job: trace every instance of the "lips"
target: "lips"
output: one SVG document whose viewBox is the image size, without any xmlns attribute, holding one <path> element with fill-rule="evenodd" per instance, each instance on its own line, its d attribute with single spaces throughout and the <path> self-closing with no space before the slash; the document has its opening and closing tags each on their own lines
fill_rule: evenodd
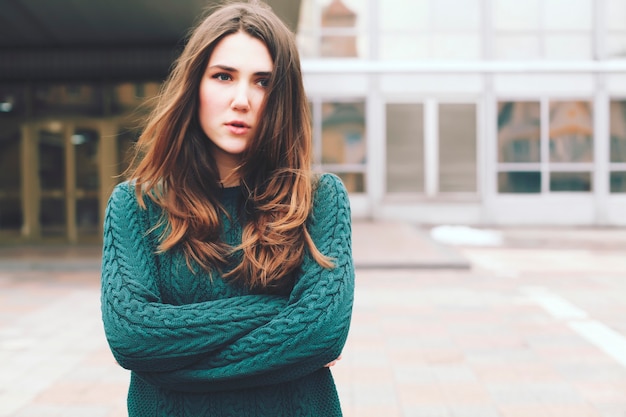
<svg viewBox="0 0 626 417">
<path fill-rule="evenodd" d="M 250 130 L 251 126 L 246 123 L 242 121 L 233 121 L 226 123 L 226 126 L 232 134 L 239 135 L 245 134 Z"/>
</svg>

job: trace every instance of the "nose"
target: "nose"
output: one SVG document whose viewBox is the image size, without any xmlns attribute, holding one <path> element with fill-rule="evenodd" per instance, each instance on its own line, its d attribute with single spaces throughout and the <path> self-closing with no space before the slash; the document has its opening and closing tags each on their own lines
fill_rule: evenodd
<svg viewBox="0 0 626 417">
<path fill-rule="evenodd" d="M 235 94 L 232 101 L 231 106 L 234 110 L 244 111 L 248 111 L 250 108 L 249 91 L 248 87 L 245 83 L 241 83 L 236 87 Z"/>
</svg>

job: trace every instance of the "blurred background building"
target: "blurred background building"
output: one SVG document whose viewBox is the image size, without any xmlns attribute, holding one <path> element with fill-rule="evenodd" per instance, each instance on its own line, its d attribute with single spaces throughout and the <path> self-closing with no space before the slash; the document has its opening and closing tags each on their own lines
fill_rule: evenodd
<svg viewBox="0 0 626 417">
<path fill-rule="evenodd" d="M 277 0 L 268 2 L 297 33 L 313 121 L 316 169 L 337 173 L 348 187 L 355 217 L 398 220 L 429 224 L 454 223 L 485 225 L 626 225 L 626 0 Z M 104 208 L 111 189 L 128 163 L 129 150 L 140 131 L 142 119 L 181 46 L 184 37 L 208 3 L 203 0 L 95 0 L 80 2 L 68 0 L 17 0 L 0 3 L 0 241 L 98 242 Z"/>
</svg>

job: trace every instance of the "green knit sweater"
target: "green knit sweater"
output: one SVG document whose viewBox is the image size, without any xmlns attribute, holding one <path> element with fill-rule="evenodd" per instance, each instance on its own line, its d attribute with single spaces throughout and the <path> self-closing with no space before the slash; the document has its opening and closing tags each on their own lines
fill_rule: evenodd
<svg viewBox="0 0 626 417">
<path fill-rule="evenodd" d="M 127 182 L 118 185 L 112 193 L 105 215 L 101 299 L 105 333 L 114 356 L 120 365 L 132 371 L 128 397 L 129 416 L 198 417 L 328 417 L 341 416 L 341 409 L 330 369 L 323 366 L 339 356 L 347 338 L 352 308 L 354 288 L 354 272 L 351 251 L 350 213 L 347 193 L 341 181 L 335 175 L 321 175 L 315 192 L 313 209 L 308 221 L 308 229 L 318 249 L 333 259 L 334 267 L 330 269 L 321 268 L 307 252 L 292 291 L 286 296 L 250 293 L 243 288 L 228 283 L 214 273 L 212 279 L 196 265 L 191 273 L 182 252 L 173 250 L 156 255 L 158 233 L 150 233 L 161 215 L 157 206 L 146 197 L 147 210 L 142 210 L 138 205 L 133 186 Z M 223 216 L 223 240 L 233 246 L 241 242 L 241 226 L 237 219 L 241 189 L 224 189 L 219 199 L 231 216 Z"/>
</svg>

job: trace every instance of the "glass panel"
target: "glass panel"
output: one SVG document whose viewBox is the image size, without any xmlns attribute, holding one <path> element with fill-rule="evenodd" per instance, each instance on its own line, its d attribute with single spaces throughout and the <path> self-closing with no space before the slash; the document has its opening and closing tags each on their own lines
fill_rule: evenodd
<svg viewBox="0 0 626 417">
<path fill-rule="evenodd" d="M 448 31 L 465 31 L 469 30 L 478 31 L 480 27 L 482 2 L 478 0 L 437 0 L 431 2 L 432 12 L 432 28 L 435 30 Z M 398 10 L 406 12 L 403 7 Z"/>
<path fill-rule="evenodd" d="M 432 35 L 432 58 L 439 59 L 477 59 L 481 58 L 481 43 L 479 35 L 467 34 L 454 34 L 452 35 Z"/>
<path fill-rule="evenodd" d="M 299 33 L 297 37 L 298 50 L 302 58 L 311 58 L 319 56 L 319 52 L 318 37 L 314 35 L 310 34 Z"/>
<path fill-rule="evenodd" d="M 550 191 L 575 191 L 580 192 L 591 191 L 591 173 L 587 172 L 550 172 Z"/>
<path fill-rule="evenodd" d="M 39 133 L 39 179 L 42 193 L 51 192 L 57 195 L 64 194 L 65 186 L 65 141 L 63 135 L 59 132 L 55 131 L 41 130 Z"/>
<path fill-rule="evenodd" d="M 0 231 L 4 231 L 11 230 L 16 231 L 20 229 L 22 224 L 21 191 L 21 168 L 20 145 L 20 131 L 16 121 L 13 123 L 2 123 L 2 128 L 0 128 Z"/>
<path fill-rule="evenodd" d="M 477 192 L 477 143 L 476 106 L 472 104 L 440 104 L 439 109 L 439 161 L 440 165 L 439 182 L 440 192 Z"/>
<path fill-rule="evenodd" d="M 590 31 L 588 34 L 564 35 L 545 35 L 545 57 L 553 59 L 592 59 L 592 35 Z"/>
<path fill-rule="evenodd" d="M 349 193 L 361 193 L 365 192 L 365 185 L 364 174 L 360 173 L 335 173 L 340 177 Z"/>
<path fill-rule="evenodd" d="M 626 2 L 623 0 L 603 0 L 606 2 L 606 6 L 607 26 L 609 30 L 626 30 Z"/>
<path fill-rule="evenodd" d="M 25 92 L 25 87 L 18 85 L 14 85 L 0 85 L 0 121 L 6 117 L 21 116 L 26 113 Z"/>
<path fill-rule="evenodd" d="M 540 7 L 540 0 L 527 0 L 523 1 L 517 0 L 494 0 L 494 25 L 497 30 L 539 30 L 541 26 Z"/>
<path fill-rule="evenodd" d="M 546 30 L 586 30 L 591 31 L 592 27 L 593 7 L 591 0 L 544 0 L 544 16 L 543 23 Z"/>
<path fill-rule="evenodd" d="M 409 1 L 403 0 L 386 0 L 378 3 L 381 15 L 380 22 L 382 31 L 403 31 L 408 30 L 412 31 L 416 30 L 427 30 L 430 26 L 430 12 L 431 0 L 413 0 Z"/>
<path fill-rule="evenodd" d="M 359 27 L 363 29 L 368 27 L 367 18 L 368 20 L 369 0 L 317 0 L 321 11 L 321 19 L 322 27 Z"/>
<path fill-rule="evenodd" d="M 507 163 L 510 162 L 540 162 L 540 102 L 498 102 L 498 161 Z"/>
<path fill-rule="evenodd" d="M 159 83 L 153 82 L 133 83 L 130 82 L 118 84 L 114 87 L 112 96 L 111 111 L 115 114 L 123 114 L 140 109 L 144 110 L 144 108 L 139 108 L 146 100 L 156 96 L 160 87 Z M 145 111 L 149 111 L 149 107 L 146 106 Z"/>
<path fill-rule="evenodd" d="M 99 216 L 99 202 L 98 198 L 83 198 L 77 200 L 76 204 L 77 220 L 77 225 L 78 231 L 81 236 L 88 235 L 95 235 L 99 234 L 99 227 L 100 223 Z"/>
<path fill-rule="evenodd" d="M 606 38 L 607 57 L 612 58 L 622 58 L 626 57 L 626 34 L 609 34 Z"/>
<path fill-rule="evenodd" d="M 610 193 L 626 193 L 626 172 L 610 172 Z"/>
<path fill-rule="evenodd" d="M 96 86 L 87 84 L 61 84 L 57 85 L 41 85 L 36 87 L 33 100 L 34 110 L 35 114 L 39 116 L 47 116 L 62 115 L 70 113 L 76 115 L 90 115 L 94 116 L 103 114 L 103 108 L 102 89 Z"/>
<path fill-rule="evenodd" d="M 53 235 L 61 235 L 65 234 L 66 220 L 65 181 L 65 143 L 63 135 L 56 130 L 45 130 L 39 131 L 39 144 L 38 148 L 39 168 L 39 179 L 41 188 L 40 215 L 40 222 L 42 230 L 42 235 L 46 236 Z"/>
<path fill-rule="evenodd" d="M 549 134 L 550 154 L 550 162 L 593 162 L 593 119 L 592 108 L 589 102 L 581 101 L 565 101 L 563 102 L 554 102 L 550 103 L 550 130 Z"/>
<path fill-rule="evenodd" d="M 365 131 L 365 106 L 363 102 L 341 102 L 335 103 L 327 102 L 322 104 L 322 164 L 364 164 L 366 156 Z"/>
<path fill-rule="evenodd" d="M 361 36 L 354 35 L 324 35 L 321 37 L 320 54 L 321 57 L 342 57 L 346 58 L 357 57 L 363 58 L 367 57 L 366 40 Z"/>
<path fill-rule="evenodd" d="M 315 12 L 315 0 L 300 0 L 300 10 L 298 24 L 298 32 L 309 32 L 314 30 L 315 28 L 316 17 Z"/>
<path fill-rule="evenodd" d="M 610 101 L 610 162 L 626 162 L 626 101 Z"/>
<path fill-rule="evenodd" d="M 77 189 L 85 192 L 90 191 L 97 192 L 99 188 L 98 157 L 99 139 L 99 135 L 97 131 L 89 129 L 77 129 L 71 137 L 71 142 L 74 146 L 75 152 L 76 182 Z"/>
<path fill-rule="evenodd" d="M 386 109 L 386 120 L 387 192 L 415 192 L 420 193 L 424 191 L 424 174 L 423 170 L 424 150 L 423 104 L 387 104 Z"/>
<path fill-rule="evenodd" d="M 498 193 L 541 193 L 541 172 L 502 172 L 498 173 Z"/>
<path fill-rule="evenodd" d="M 401 35 L 382 35 L 380 39 L 380 43 L 379 58 L 387 60 L 413 60 L 426 59 L 430 57 L 429 38 L 425 36 Z"/>
<path fill-rule="evenodd" d="M 494 50 L 495 58 L 500 59 L 523 60 L 540 59 L 542 56 L 541 41 L 539 35 L 520 35 L 498 34 L 496 36 Z"/>
<path fill-rule="evenodd" d="M 66 232 L 66 208 L 65 199 L 53 198 L 41 198 L 40 221 L 42 236 L 64 236 Z"/>
<path fill-rule="evenodd" d="M 123 175 L 132 162 L 135 150 L 134 148 L 138 139 L 139 133 L 140 132 L 127 129 L 124 129 L 119 132 L 117 136 L 118 144 L 117 143 L 118 155 L 118 173 Z"/>
</svg>

